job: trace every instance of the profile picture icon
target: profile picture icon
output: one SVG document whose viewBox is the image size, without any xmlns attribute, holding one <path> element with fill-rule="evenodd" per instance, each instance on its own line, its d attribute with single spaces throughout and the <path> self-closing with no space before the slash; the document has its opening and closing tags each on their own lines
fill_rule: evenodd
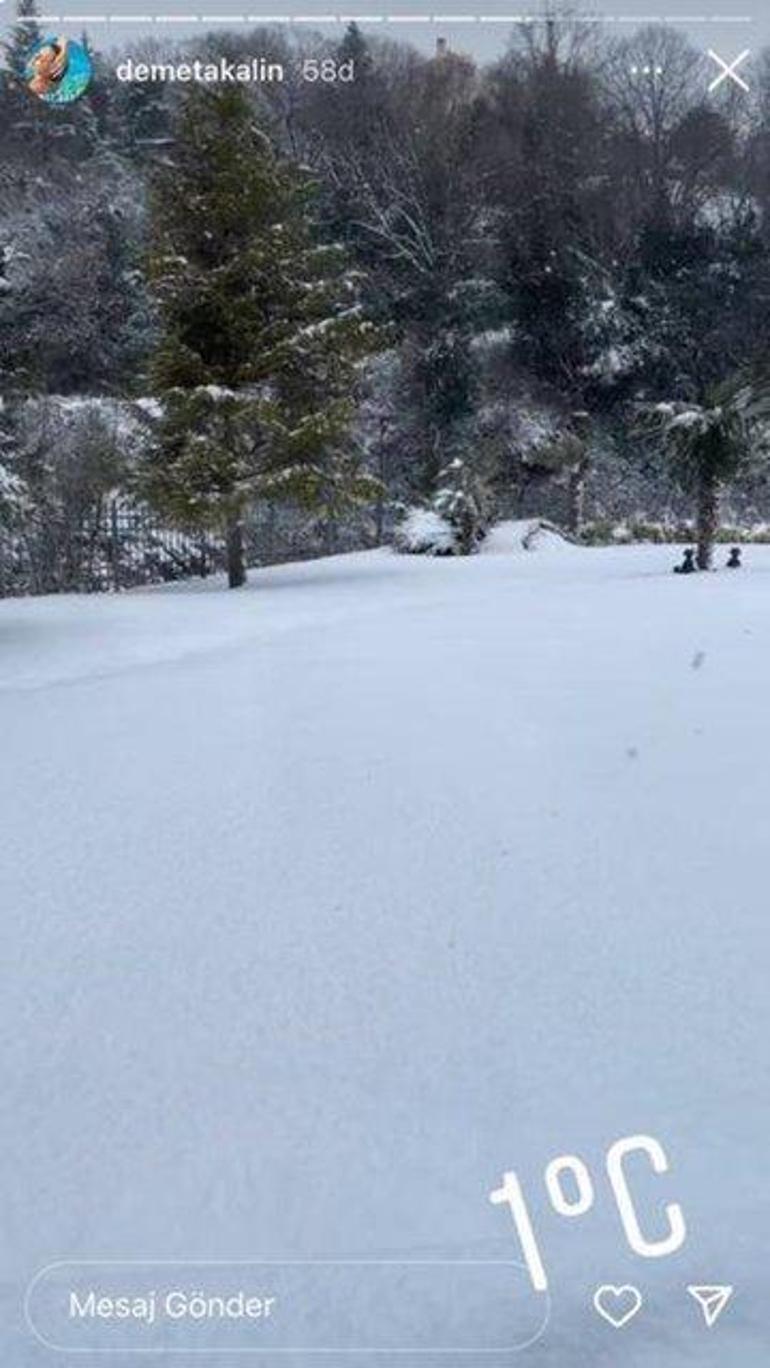
<svg viewBox="0 0 770 1368">
<path fill-rule="evenodd" d="M 30 91 L 49 104 L 61 104 L 73 102 L 85 93 L 92 79 L 93 71 L 89 55 L 81 44 L 62 36 L 46 36 L 30 50 L 25 63 L 25 80 Z"/>
</svg>

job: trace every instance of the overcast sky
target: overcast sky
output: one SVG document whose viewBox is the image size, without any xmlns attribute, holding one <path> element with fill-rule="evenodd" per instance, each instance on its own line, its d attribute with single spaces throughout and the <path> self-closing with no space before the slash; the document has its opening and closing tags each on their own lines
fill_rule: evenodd
<svg viewBox="0 0 770 1368">
<path fill-rule="evenodd" d="M 489 59 L 504 48 L 511 23 L 489 21 L 496 17 L 503 21 L 525 11 L 504 0 L 434 0 L 433 5 L 410 4 L 403 0 L 353 0 L 350 8 L 342 11 L 319 0 L 272 0 L 261 7 L 243 0 L 163 0 L 39 0 L 40 11 L 66 32 L 78 33 L 86 24 L 98 45 L 104 48 L 146 34 L 185 36 L 203 27 L 227 26 L 250 27 L 267 19 L 290 16 L 298 28 L 330 31 L 323 18 L 356 16 L 363 30 L 408 40 L 423 48 L 432 48 L 439 33 L 447 38 L 451 47 Z M 611 30 L 627 34 L 644 22 L 666 20 L 684 31 L 703 51 L 712 48 L 729 62 L 746 48 L 756 51 L 770 42 L 770 5 L 767 0 L 722 0 L 700 6 L 696 0 L 600 0 L 586 7 L 587 14 L 604 16 Z M 14 7 L 13 0 L 0 0 L 0 21 L 11 22 Z M 398 22 L 398 16 L 434 16 L 432 22 Z M 740 69 L 750 81 L 750 61 Z M 540 0 L 536 0 L 530 13 L 541 13 Z"/>
</svg>

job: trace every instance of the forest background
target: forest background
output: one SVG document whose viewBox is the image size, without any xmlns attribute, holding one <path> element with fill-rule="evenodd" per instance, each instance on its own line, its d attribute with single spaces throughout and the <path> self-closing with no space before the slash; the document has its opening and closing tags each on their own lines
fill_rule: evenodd
<svg viewBox="0 0 770 1368">
<path fill-rule="evenodd" d="M 690 539 L 696 522 L 710 517 L 726 539 L 766 539 L 770 497 L 763 443 L 725 441 L 704 488 L 704 456 L 739 384 L 770 356 L 770 53 L 753 58 L 749 91 L 727 80 L 713 90 L 714 63 L 675 29 L 648 25 L 624 39 L 562 17 L 515 29 L 503 57 L 483 66 L 440 41 L 433 57 L 350 26 L 341 39 L 267 29 L 213 32 L 173 45 L 150 38 L 121 51 L 90 51 L 96 75 L 87 97 L 69 106 L 46 106 L 27 91 L 23 75 L 30 45 L 42 37 L 28 0 L 7 40 L 0 89 L 0 594 L 109 588 L 206 571 L 239 557 L 244 566 L 355 549 L 394 540 L 405 549 L 472 551 L 495 518 L 546 516 L 585 541 Z M 129 53 L 140 62 L 263 58 L 284 64 L 285 81 L 230 89 L 118 82 L 114 69 Z M 354 80 L 303 81 L 302 61 L 309 54 L 354 71 Z"/>
</svg>

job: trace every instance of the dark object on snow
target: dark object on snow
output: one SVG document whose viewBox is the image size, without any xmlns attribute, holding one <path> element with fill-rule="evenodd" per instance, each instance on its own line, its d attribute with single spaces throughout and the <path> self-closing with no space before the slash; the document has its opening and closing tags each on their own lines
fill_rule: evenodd
<svg viewBox="0 0 770 1368">
<path fill-rule="evenodd" d="M 741 568 L 741 547 L 735 546 L 731 548 L 728 560 L 726 564 L 726 568 Z"/>
<path fill-rule="evenodd" d="M 674 573 L 681 574 L 687 574 L 696 573 L 697 568 L 694 562 L 695 551 L 694 548 L 688 548 L 684 550 L 682 563 L 674 567 Z"/>
</svg>

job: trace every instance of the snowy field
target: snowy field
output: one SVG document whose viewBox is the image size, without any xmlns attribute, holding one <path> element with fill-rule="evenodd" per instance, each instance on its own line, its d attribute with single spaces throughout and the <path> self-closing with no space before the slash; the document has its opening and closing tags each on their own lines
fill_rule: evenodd
<svg viewBox="0 0 770 1368">
<path fill-rule="evenodd" d="M 39 1347 L 23 1324 L 22 1293 L 36 1271 L 58 1259 L 520 1259 L 511 1219 L 487 1200 L 506 1168 L 521 1173 L 551 1275 L 552 1321 L 540 1341 L 519 1355 L 483 1360 L 552 1368 L 766 1368 L 770 1343 L 770 1137 L 769 849 L 770 549 L 747 548 L 744 572 L 674 578 L 671 548 L 576 549 L 545 541 L 524 553 L 503 530 L 484 556 L 440 562 L 375 552 L 259 571 L 238 595 L 214 582 L 110 596 L 0 602 L 0 732 L 2 736 L 3 1120 L 1 1363 L 8 1368 L 84 1362 Z M 654 1263 L 630 1256 L 600 1170 L 608 1144 L 639 1131 L 659 1137 L 672 1161 L 669 1176 L 638 1179 L 646 1230 L 662 1233 L 666 1200 L 682 1203 L 690 1234 L 682 1252 Z M 549 1210 L 541 1178 L 546 1162 L 565 1151 L 582 1155 L 597 1178 L 595 1210 L 571 1223 Z M 596 1282 L 636 1283 L 648 1300 L 633 1324 L 613 1332 L 589 1305 Z M 711 1332 L 684 1290 L 691 1282 L 735 1283 L 735 1300 Z"/>
</svg>

